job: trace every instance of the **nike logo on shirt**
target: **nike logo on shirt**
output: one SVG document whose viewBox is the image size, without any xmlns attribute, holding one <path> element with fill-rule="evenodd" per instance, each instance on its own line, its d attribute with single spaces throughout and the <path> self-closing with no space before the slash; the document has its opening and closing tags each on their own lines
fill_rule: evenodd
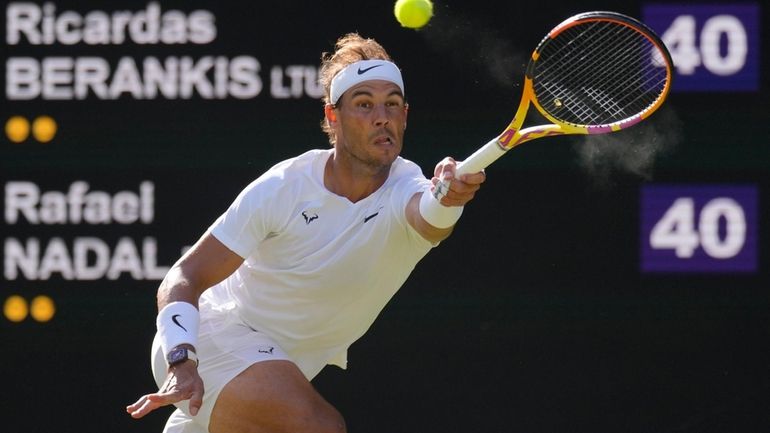
<svg viewBox="0 0 770 433">
<path fill-rule="evenodd" d="M 364 223 L 368 222 L 371 219 L 375 217 L 380 213 L 378 212 L 377 212 L 373 214 L 365 217 L 364 219 Z"/>
</svg>

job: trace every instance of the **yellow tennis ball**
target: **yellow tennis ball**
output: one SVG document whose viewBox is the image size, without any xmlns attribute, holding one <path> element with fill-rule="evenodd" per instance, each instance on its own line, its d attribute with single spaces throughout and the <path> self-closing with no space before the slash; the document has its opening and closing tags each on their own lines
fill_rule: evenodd
<svg viewBox="0 0 770 433">
<path fill-rule="evenodd" d="M 433 15 L 433 3 L 429 0 L 398 0 L 395 4 L 394 9 L 394 13 L 397 20 L 403 27 L 418 29 L 426 25 Z"/>
</svg>

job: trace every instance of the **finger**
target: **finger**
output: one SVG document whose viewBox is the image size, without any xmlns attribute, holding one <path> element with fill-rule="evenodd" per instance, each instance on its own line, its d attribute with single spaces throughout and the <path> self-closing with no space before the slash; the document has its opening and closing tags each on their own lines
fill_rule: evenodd
<svg viewBox="0 0 770 433">
<path fill-rule="evenodd" d="M 459 195 L 465 195 L 470 193 L 474 193 L 480 189 L 481 185 L 480 183 L 472 183 L 466 182 L 461 180 L 454 182 L 455 187 L 451 189 Z"/>
<path fill-rule="evenodd" d="M 130 407 L 130 410 L 127 409 L 131 416 L 136 419 L 141 418 L 159 407 L 164 405 L 156 403 L 151 400 L 148 395 L 142 398 L 142 399 Z"/>
<path fill-rule="evenodd" d="M 136 402 L 126 407 L 127 412 L 131 413 L 134 412 L 140 408 L 148 398 L 145 394 L 144 396 L 140 397 Z"/>
<path fill-rule="evenodd" d="M 440 201 L 445 206 L 463 206 L 473 199 L 480 186 L 479 184 L 469 184 L 459 181 L 452 182 L 452 183 L 450 188 Z"/>
<path fill-rule="evenodd" d="M 203 390 L 196 390 L 192 395 L 189 401 L 189 406 L 190 414 L 194 416 L 197 415 L 198 412 L 203 403 L 202 398 L 203 400 Z"/>
<path fill-rule="evenodd" d="M 450 157 L 445 157 L 435 166 L 434 171 L 434 176 L 438 177 L 442 177 L 442 173 L 444 172 L 446 167 L 453 167 L 456 165 L 456 161 Z"/>
<path fill-rule="evenodd" d="M 162 405 L 166 405 L 176 403 L 184 399 L 177 390 L 170 392 L 160 392 L 155 394 L 151 394 L 147 396 L 148 400 L 154 403 Z"/>
<path fill-rule="evenodd" d="M 440 177 L 445 180 L 448 181 L 455 179 L 456 168 L 456 164 L 448 164 L 441 167 L 441 175 Z"/>
<path fill-rule="evenodd" d="M 464 181 L 460 180 L 455 180 L 450 184 L 446 194 L 450 199 L 467 200 L 471 199 L 474 193 L 480 189 L 480 184 L 476 183 L 468 183 Z"/>
<path fill-rule="evenodd" d="M 470 184 L 474 184 L 478 185 L 482 183 L 486 180 L 486 174 L 483 170 L 476 173 L 468 173 L 461 176 L 460 179 L 465 183 Z"/>
<path fill-rule="evenodd" d="M 467 194 L 469 195 L 457 196 L 446 196 L 441 199 L 441 204 L 448 207 L 459 206 L 464 206 L 473 198 L 474 194 Z"/>
<path fill-rule="evenodd" d="M 143 405 L 133 412 L 131 414 L 132 417 L 137 419 L 143 417 L 151 412 L 160 406 L 155 404 L 148 400 L 143 403 Z"/>
<path fill-rule="evenodd" d="M 449 192 L 450 182 L 444 180 L 440 178 L 435 177 L 431 179 L 432 187 L 429 192 L 438 200 L 441 201 L 441 198 L 445 196 Z"/>
<path fill-rule="evenodd" d="M 434 183 L 434 187 L 432 191 L 435 198 L 441 202 L 443 197 L 447 195 L 450 191 L 451 186 L 453 182 L 454 177 L 454 173 L 450 171 L 445 171 L 438 177 Z"/>
</svg>

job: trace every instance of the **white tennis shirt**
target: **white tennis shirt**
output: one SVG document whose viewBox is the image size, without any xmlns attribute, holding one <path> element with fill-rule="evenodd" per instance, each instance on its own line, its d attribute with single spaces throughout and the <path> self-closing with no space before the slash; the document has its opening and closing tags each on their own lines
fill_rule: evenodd
<svg viewBox="0 0 770 433">
<path fill-rule="evenodd" d="M 246 261 L 235 273 L 203 295 L 207 302 L 219 305 L 239 315 L 244 324 L 273 338 L 297 364 L 308 378 L 313 378 L 327 363 L 346 367 L 348 347 L 365 333 L 386 304 L 403 284 L 417 263 L 431 249 L 432 244 L 420 236 L 407 222 L 404 210 L 413 194 L 430 188 L 430 183 L 416 164 L 399 157 L 392 166 L 388 179 L 376 192 L 356 203 L 328 191 L 323 184 L 324 167 L 333 150 L 310 151 L 276 165 L 245 188 L 226 211 L 210 228 L 210 233 Z"/>
</svg>

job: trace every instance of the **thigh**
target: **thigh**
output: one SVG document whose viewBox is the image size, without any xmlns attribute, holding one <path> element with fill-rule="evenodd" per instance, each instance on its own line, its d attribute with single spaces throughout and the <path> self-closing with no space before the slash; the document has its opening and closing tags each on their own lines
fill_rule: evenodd
<svg viewBox="0 0 770 433">
<path fill-rule="evenodd" d="M 315 389 L 293 362 L 282 360 L 258 362 L 252 365 L 229 382 L 219 394 L 210 418 L 209 429 L 210 433 L 260 433 L 297 432 L 340 433 L 345 431 L 343 417 Z"/>
</svg>

